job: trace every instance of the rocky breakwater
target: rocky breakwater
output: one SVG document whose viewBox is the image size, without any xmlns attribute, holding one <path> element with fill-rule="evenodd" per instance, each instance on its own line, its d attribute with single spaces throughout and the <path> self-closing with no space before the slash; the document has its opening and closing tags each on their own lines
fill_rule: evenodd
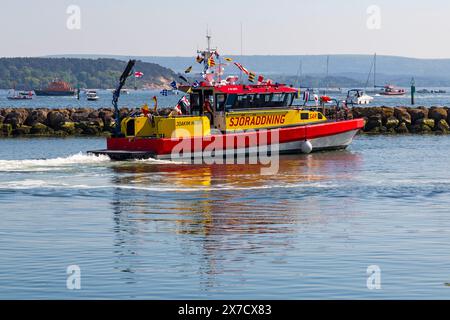
<svg viewBox="0 0 450 320">
<path fill-rule="evenodd" d="M 4 108 L 0 110 L 0 136 L 59 136 L 82 135 L 106 135 L 110 134 L 114 120 L 114 114 L 111 108 L 94 109 L 90 108 L 81 108 L 77 109 L 69 108 L 58 109 L 38 108 L 34 109 L 28 108 Z M 127 108 L 122 110 L 125 115 L 129 112 Z"/>
<path fill-rule="evenodd" d="M 353 118 L 364 118 L 366 123 L 363 132 L 373 134 L 450 134 L 450 108 L 446 107 L 420 107 L 416 108 L 408 107 L 382 107 L 353 107 L 352 112 Z"/>
<path fill-rule="evenodd" d="M 88 108 L 62 108 L 58 109 L 40 108 L 2 108 L 0 112 L 0 137 L 29 136 L 63 136 L 84 135 L 88 136 L 111 135 L 114 125 L 114 113 L 113 108 L 102 108 L 98 109 Z M 365 118 L 365 126 L 362 132 L 370 134 L 450 134 L 450 107 L 420 107 L 416 108 L 406 107 L 382 107 L 354 107 L 351 111 L 351 118 Z M 121 108 L 122 118 L 136 109 Z M 159 114 L 168 114 L 171 109 L 159 110 Z"/>
<path fill-rule="evenodd" d="M 0 108 L 0 137 L 35 136 L 110 136 L 114 129 L 115 123 L 113 108 L 102 108 L 98 109 L 88 108 L 61 108 L 57 109 L 41 108 Z M 120 108 L 121 118 L 138 111 L 139 109 Z M 173 110 L 170 108 L 162 108 L 157 112 L 162 115 L 167 115 Z"/>
</svg>

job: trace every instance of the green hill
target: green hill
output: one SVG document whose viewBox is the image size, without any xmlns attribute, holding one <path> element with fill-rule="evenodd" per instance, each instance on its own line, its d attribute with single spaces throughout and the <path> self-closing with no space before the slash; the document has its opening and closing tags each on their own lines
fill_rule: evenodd
<svg viewBox="0 0 450 320">
<path fill-rule="evenodd" d="M 123 60 L 105 58 L 93 59 L 69 58 L 0 58 L 0 89 L 9 89 L 15 87 L 19 90 L 29 90 L 44 87 L 50 82 L 56 79 L 64 80 L 69 83 L 74 87 L 103 89 L 114 88 L 126 64 Z M 136 81 L 137 87 L 149 87 L 153 88 L 162 87 L 167 87 L 169 83 L 176 78 L 176 74 L 171 70 L 154 63 L 150 63 L 138 61 L 134 70 L 144 72 L 144 77 Z M 128 83 L 129 88 L 134 86 L 134 82 L 131 78 Z"/>
</svg>

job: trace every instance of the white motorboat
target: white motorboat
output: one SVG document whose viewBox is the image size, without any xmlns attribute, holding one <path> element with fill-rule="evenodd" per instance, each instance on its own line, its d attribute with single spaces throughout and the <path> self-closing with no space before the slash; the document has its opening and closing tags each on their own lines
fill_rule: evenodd
<svg viewBox="0 0 450 320">
<path fill-rule="evenodd" d="M 99 98 L 99 96 L 98 96 L 96 91 L 92 90 L 90 90 L 86 92 L 87 100 L 90 101 L 97 101 Z"/>
<path fill-rule="evenodd" d="M 346 102 L 348 104 L 354 104 L 359 105 L 370 104 L 374 99 L 373 97 L 366 94 L 364 90 L 358 89 L 351 89 L 353 90 L 349 90 L 347 95 Z"/>
</svg>

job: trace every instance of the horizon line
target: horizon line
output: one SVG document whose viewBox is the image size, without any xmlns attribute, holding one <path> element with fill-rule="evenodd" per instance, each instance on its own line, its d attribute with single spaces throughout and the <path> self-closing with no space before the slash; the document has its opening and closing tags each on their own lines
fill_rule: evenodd
<svg viewBox="0 0 450 320">
<path fill-rule="evenodd" d="M 61 54 L 32 55 L 2 56 L 0 58 L 61 58 L 73 56 L 84 56 L 107 57 L 141 57 L 146 58 L 150 57 L 157 58 L 191 58 L 196 56 L 194 55 L 190 56 L 184 55 L 172 55 L 168 56 L 162 55 L 148 55 L 116 54 L 94 53 L 65 53 Z M 242 55 L 238 54 L 221 54 L 221 56 L 244 57 L 296 57 L 300 56 L 311 57 L 334 56 L 360 56 L 369 57 L 374 56 L 374 53 L 370 54 L 371 53 L 357 53 L 359 54 L 351 53 L 346 53 L 328 54 L 325 53 L 321 54 L 246 54 Z M 391 54 L 378 54 L 377 52 L 377 57 L 383 57 L 400 58 L 416 60 L 450 60 L 450 57 L 444 58 L 431 58 L 415 57 Z"/>
</svg>

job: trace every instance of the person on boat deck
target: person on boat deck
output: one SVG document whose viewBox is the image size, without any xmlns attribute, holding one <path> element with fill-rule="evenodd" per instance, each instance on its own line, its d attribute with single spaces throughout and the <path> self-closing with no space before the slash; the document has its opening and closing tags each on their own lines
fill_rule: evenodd
<svg viewBox="0 0 450 320">
<path fill-rule="evenodd" d="M 213 123 L 213 114 L 212 109 L 213 97 L 211 96 L 209 97 L 205 97 L 205 100 L 203 106 L 203 114 L 209 119 L 211 124 Z"/>
<path fill-rule="evenodd" d="M 212 96 L 207 98 L 206 98 L 203 105 L 203 113 L 208 113 L 212 114 L 212 110 L 211 106 L 213 101 L 213 97 Z"/>
</svg>

